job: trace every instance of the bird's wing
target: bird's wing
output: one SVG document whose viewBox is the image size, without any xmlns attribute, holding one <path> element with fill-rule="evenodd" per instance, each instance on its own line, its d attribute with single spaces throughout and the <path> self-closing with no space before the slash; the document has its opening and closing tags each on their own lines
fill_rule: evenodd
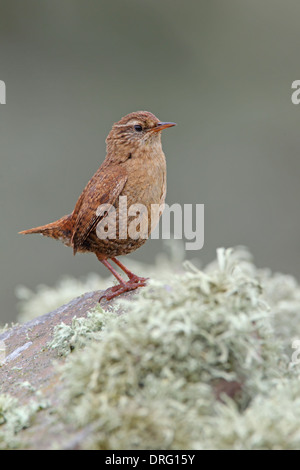
<svg viewBox="0 0 300 470">
<path fill-rule="evenodd" d="M 73 214 L 75 221 L 71 242 L 73 247 L 74 255 L 78 249 L 88 237 L 90 233 L 97 225 L 103 217 L 107 216 L 109 210 L 103 215 L 97 215 L 97 210 L 100 205 L 107 204 L 113 205 L 121 193 L 126 183 L 128 177 L 125 172 L 107 171 L 98 173 L 96 173 L 86 187 L 79 199 L 75 207 Z"/>
</svg>

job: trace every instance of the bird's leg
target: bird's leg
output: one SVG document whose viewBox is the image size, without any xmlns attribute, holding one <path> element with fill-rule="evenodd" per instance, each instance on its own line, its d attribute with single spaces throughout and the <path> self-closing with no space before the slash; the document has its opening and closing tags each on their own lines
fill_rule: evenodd
<svg viewBox="0 0 300 470">
<path fill-rule="evenodd" d="M 123 272 L 127 275 L 130 281 L 137 282 L 145 283 L 147 279 L 147 278 L 140 277 L 131 272 L 128 268 L 116 258 L 114 257 L 115 258 L 111 258 L 114 263 L 118 265 Z"/>
<path fill-rule="evenodd" d="M 123 279 L 107 260 L 101 259 L 101 257 L 97 255 L 98 259 L 103 263 L 116 278 L 119 282 L 119 284 L 110 288 L 105 291 L 99 300 L 99 303 L 103 297 L 108 301 L 126 292 L 134 290 L 138 288 L 146 285 L 146 279 L 137 277 L 124 267 L 127 272 L 131 274 L 131 278 L 126 283 Z"/>
<path fill-rule="evenodd" d="M 116 278 L 122 286 L 123 285 L 126 283 L 123 279 L 113 267 L 107 260 L 100 260 L 109 270 Z"/>
</svg>

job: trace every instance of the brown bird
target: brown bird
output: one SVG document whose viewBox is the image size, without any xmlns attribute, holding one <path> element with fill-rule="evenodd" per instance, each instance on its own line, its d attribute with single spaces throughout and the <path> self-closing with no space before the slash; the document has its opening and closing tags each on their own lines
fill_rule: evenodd
<svg viewBox="0 0 300 470">
<path fill-rule="evenodd" d="M 73 247 L 74 255 L 78 252 L 94 252 L 99 260 L 106 266 L 119 282 L 119 284 L 107 290 L 103 296 L 108 300 L 130 290 L 134 290 L 146 284 L 146 279 L 135 275 L 122 264 L 116 257 L 130 253 L 143 245 L 158 221 L 163 209 L 166 192 L 166 160 L 161 144 L 161 131 L 166 128 L 174 126 L 173 122 L 162 122 L 150 112 L 141 111 L 127 114 L 118 122 L 114 124 L 106 140 L 107 148 L 107 154 L 105 160 L 86 186 L 79 198 L 72 213 L 52 223 L 20 232 L 21 234 L 40 233 L 45 236 L 60 240 L 66 245 Z M 112 260 L 129 278 L 127 282 L 121 277 L 108 260 Z M 131 207 L 139 209 L 132 212 Z M 127 196 L 122 200 L 120 196 Z M 133 206 L 135 203 L 142 206 Z"/>
</svg>

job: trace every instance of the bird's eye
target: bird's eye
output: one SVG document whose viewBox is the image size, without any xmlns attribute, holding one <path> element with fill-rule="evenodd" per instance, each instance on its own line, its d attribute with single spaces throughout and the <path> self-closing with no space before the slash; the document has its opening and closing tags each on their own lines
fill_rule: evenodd
<svg viewBox="0 0 300 470">
<path fill-rule="evenodd" d="M 135 125 L 134 128 L 137 132 L 141 132 L 143 129 L 141 125 Z"/>
</svg>

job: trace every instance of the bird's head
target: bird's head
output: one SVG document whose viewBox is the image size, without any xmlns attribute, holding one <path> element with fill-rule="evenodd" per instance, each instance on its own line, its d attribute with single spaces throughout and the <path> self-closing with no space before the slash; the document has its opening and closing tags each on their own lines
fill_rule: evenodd
<svg viewBox="0 0 300 470">
<path fill-rule="evenodd" d="M 177 125 L 172 122 L 161 122 L 156 116 L 149 112 L 145 111 L 141 111 L 131 113 L 125 116 L 119 121 L 114 124 L 106 140 L 108 153 L 112 153 L 119 154 L 119 152 L 127 154 L 131 154 L 143 152 L 151 152 L 152 149 L 161 148 L 161 130 Z"/>
</svg>

